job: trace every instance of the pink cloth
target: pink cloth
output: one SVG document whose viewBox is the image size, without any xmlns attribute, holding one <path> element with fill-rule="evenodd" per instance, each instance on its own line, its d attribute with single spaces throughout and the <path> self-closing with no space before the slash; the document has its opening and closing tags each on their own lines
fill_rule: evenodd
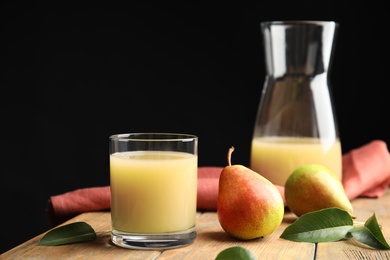
<svg viewBox="0 0 390 260">
<path fill-rule="evenodd" d="M 390 184 L 390 156 L 386 142 L 379 140 L 375 140 L 359 148 L 352 150 L 348 154 L 343 155 L 342 162 L 343 173 L 342 182 L 347 195 L 352 200 L 359 196 L 375 198 L 382 196 Z"/>
<path fill-rule="evenodd" d="M 343 174 L 342 181 L 348 198 L 352 200 L 360 196 L 374 198 L 382 196 L 390 184 L 390 155 L 385 142 L 380 140 L 374 140 L 369 143 L 359 148 L 352 150 L 343 156 L 342 161 Z M 110 186 L 100 187 L 84 188 L 53 196 L 50 197 L 47 211 L 53 223 L 58 224 L 74 216 L 83 212 L 105 210 L 110 210 Z M 212 211 L 216 210 L 217 202 L 219 177 L 223 167 L 209 166 L 204 166 L 198 168 L 198 182 L 197 205 L 198 210 L 207 210 Z M 276 185 L 283 198 L 284 200 L 284 187 Z"/>
</svg>

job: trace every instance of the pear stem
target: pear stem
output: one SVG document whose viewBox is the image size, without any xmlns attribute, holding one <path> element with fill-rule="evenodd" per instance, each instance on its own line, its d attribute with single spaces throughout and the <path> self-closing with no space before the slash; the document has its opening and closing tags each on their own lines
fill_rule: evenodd
<svg viewBox="0 0 390 260">
<path fill-rule="evenodd" d="M 235 148 L 234 147 L 233 145 L 231 148 L 230 147 L 227 155 L 227 158 L 228 166 L 231 166 L 231 156 Z"/>
</svg>

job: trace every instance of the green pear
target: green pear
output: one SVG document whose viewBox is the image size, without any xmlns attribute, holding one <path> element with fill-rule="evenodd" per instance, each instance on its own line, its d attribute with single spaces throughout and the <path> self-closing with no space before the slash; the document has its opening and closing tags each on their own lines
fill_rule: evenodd
<svg viewBox="0 0 390 260">
<path fill-rule="evenodd" d="M 332 207 L 336 207 L 346 211 L 353 217 L 353 207 L 345 192 L 342 182 L 334 172 L 325 166 L 316 164 L 307 164 L 299 167 L 290 175 L 285 184 L 285 198 L 287 206 L 292 212 L 298 216 L 300 216 L 306 213 Z"/>
<path fill-rule="evenodd" d="M 278 228 L 282 221 L 284 216 L 284 201 L 278 189 L 268 180 L 256 172 L 242 165 L 231 165 L 231 155 L 235 147 L 230 147 L 228 154 L 228 165 L 222 170 L 219 180 L 219 186 L 217 204 L 217 213 L 220 224 L 224 231 L 233 237 L 242 240 L 248 240 L 263 237 L 272 233 Z"/>
</svg>

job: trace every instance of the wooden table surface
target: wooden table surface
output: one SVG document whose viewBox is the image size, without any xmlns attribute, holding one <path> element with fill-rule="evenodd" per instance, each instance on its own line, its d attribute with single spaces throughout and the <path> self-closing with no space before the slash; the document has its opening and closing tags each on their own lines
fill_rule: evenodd
<svg viewBox="0 0 390 260">
<path fill-rule="evenodd" d="M 38 242 L 44 233 L 0 255 L 0 259 L 131 259 L 214 259 L 221 250 L 238 245 L 250 250 L 260 259 L 349 259 L 390 259 L 390 250 L 375 250 L 359 243 L 353 239 L 335 242 L 315 244 L 289 241 L 279 238 L 284 229 L 298 218 L 292 213 L 287 211 L 280 227 L 272 235 L 249 241 L 241 241 L 231 238 L 222 230 L 215 212 L 199 212 L 197 222 L 197 237 L 194 243 L 188 246 L 177 249 L 161 250 L 137 250 L 120 248 L 112 244 L 110 240 L 110 212 L 94 212 L 84 213 L 62 224 L 62 225 L 78 221 L 84 221 L 91 225 L 97 234 L 97 239 L 89 242 L 58 246 L 39 246 Z M 382 227 L 382 231 L 386 240 L 390 245 L 390 188 L 384 196 L 378 199 L 358 198 L 352 201 L 357 221 L 365 222 L 375 212 L 378 222 Z"/>
</svg>

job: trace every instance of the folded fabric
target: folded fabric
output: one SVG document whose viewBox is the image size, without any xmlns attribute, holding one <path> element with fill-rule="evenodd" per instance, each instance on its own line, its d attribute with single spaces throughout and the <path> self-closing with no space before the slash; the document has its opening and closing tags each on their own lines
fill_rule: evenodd
<svg viewBox="0 0 390 260">
<path fill-rule="evenodd" d="M 381 140 L 374 140 L 369 143 L 359 148 L 353 150 L 343 155 L 342 162 L 343 173 L 342 178 L 342 182 L 348 198 L 352 200 L 360 196 L 375 198 L 382 196 L 390 184 L 390 155 L 385 142 Z M 110 186 L 98 187 L 84 188 L 53 196 L 50 197 L 47 208 L 47 211 L 53 224 L 56 225 L 83 212 L 106 210 L 110 210 Z M 217 207 L 219 177 L 223 167 L 211 166 L 203 166 L 198 168 L 197 210 L 215 211 Z M 276 186 L 284 199 L 284 187 L 277 185 Z"/>
<path fill-rule="evenodd" d="M 99 187 L 85 188 L 79 189 L 55 196 L 51 196 L 47 204 L 46 211 L 49 217 L 51 222 L 54 226 L 59 224 L 83 212 L 106 210 L 110 209 L 110 204 L 111 200 L 110 195 L 110 189 L 109 185 L 104 187 Z"/>
<path fill-rule="evenodd" d="M 344 188 L 349 199 L 354 199 L 357 197 L 367 197 L 376 198 L 382 196 L 390 184 L 390 156 L 386 142 L 379 140 L 374 140 L 369 143 L 359 148 L 352 150 L 343 156 L 342 161 L 343 174 L 342 181 Z"/>
</svg>

